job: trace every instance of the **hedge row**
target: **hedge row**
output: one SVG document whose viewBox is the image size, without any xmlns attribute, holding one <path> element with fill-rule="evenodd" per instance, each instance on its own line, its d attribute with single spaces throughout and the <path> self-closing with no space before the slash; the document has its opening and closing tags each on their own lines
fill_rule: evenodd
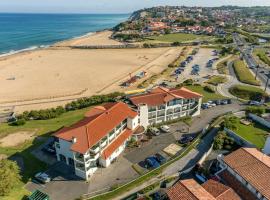
<svg viewBox="0 0 270 200">
<path fill-rule="evenodd" d="M 66 112 L 74 110 L 82 109 L 91 106 L 96 105 L 107 102 L 111 102 L 115 101 L 116 97 L 120 97 L 124 95 L 123 93 L 116 92 L 111 94 L 103 95 L 95 95 L 90 97 L 84 98 L 79 99 L 65 105 L 65 107 L 61 106 L 59 106 L 56 108 L 47 109 L 39 110 L 26 111 L 22 113 L 23 114 L 17 116 L 18 119 L 22 119 L 26 121 L 31 120 L 45 120 L 55 118 Z"/>
</svg>

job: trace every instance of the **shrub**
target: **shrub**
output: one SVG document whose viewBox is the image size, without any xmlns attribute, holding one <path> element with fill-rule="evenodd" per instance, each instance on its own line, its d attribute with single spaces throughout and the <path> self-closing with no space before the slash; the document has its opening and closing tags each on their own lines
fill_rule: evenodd
<svg viewBox="0 0 270 200">
<path fill-rule="evenodd" d="M 18 184 L 21 178 L 19 174 L 19 168 L 16 162 L 11 161 L 6 159 L 2 159 L 0 163 L 0 196 L 4 196 L 8 195 L 11 190 Z"/>
<path fill-rule="evenodd" d="M 232 117 L 227 117 L 224 119 L 223 126 L 227 128 L 232 130 L 236 130 L 237 128 L 236 123 L 237 125 L 238 119 L 238 118 L 234 116 L 230 116 Z"/>
<path fill-rule="evenodd" d="M 190 86 L 188 85 L 193 85 L 194 82 L 193 79 L 188 79 L 184 81 L 183 84 L 183 85 Z"/>
<path fill-rule="evenodd" d="M 214 150 L 220 150 L 222 149 L 231 150 L 233 145 L 235 144 L 235 142 L 233 138 L 228 136 L 225 131 L 220 131 L 216 137 L 214 138 L 214 142 L 213 146 Z"/>
<path fill-rule="evenodd" d="M 208 85 L 206 85 L 205 87 L 204 85 L 204 90 L 211 93 L 215 93 L 215 89 L 212 87 Z"/>
<path fill-rule="evenodd" d="M 246 113 L 249 114 L 250 113 L 258 115 L 261 115 L 265 113 L 266 112 L 266 108 L 262 106 L 248 106 L 246 109 Z"/>
<path fill-rule="evenodd" d="M 11 123 L 10 124 L 10 125 L 15 126 L 22 126 L 27 122 L 23 119 L 19 119 Z"/>
</svg>

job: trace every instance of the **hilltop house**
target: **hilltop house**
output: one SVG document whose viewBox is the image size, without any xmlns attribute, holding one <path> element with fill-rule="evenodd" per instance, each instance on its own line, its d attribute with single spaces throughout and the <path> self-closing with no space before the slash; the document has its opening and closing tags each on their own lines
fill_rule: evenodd
<svg viewBox="0 0 270 200">
<path fill-rule="evenodd" d="M 139 122 L 141 126 L 146 127 L 155 124 L 176 119 L 181 117 L 192 116 L 196 116 L 200 114 L 200 110 L 202 101 L 202 95 L 191 91 L 183 87 L 179 89 L 169 89 L 162 87 L 158 87 L 145 94 L 133 96 L 129 98 L 130 102 L 135 106 L 138 111 L 139 115 Z"/>
<path fill-rule="evenodd" d="M 114 103 L 108 103 L 102 106 L 98 106 L 91 109 L 86 113 L 85 118 L 70 127 L 63 128 L 54 134 L 56 140 L 55 144 L 56 150 L 57 160 L 64 162 L 68 165 L 74 167 L 76 175 L 84 179 L 88 180 L 93 173 L 98 169 L 98 166 L 107 167 L 121 154 L 125 148 L 127 141 L 131 138 L 133 133 L 139 128 L 138 121 L 138 114 L 122 102 L 116 102 Z"/>
<path fill-rule="evenodd" d="M 270 181 L 269 177 L 270 173 L 270 158 L 268 155 L 264 154 L 255 148 L 241 148 L 226 156 L 220 155 L 218 156 L 218 160 L 222 169 L 216 174 L 220 179 L 236 191 L 241 198 L 247 200 L 255 200 L 257 199 L 262 200 L 266 200 L 270 199 Z"/>
</svg>

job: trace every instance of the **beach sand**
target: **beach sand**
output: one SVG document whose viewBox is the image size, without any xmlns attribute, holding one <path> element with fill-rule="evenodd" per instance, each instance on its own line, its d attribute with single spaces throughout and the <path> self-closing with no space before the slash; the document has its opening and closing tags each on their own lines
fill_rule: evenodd
<svg viewBox="0 0 270 200">
<path fill-rule="evenodd" d="M 181 48 L 165 48 L 143 49 L 105 49 L 85 50 L 64 48 L 54 48 L 22 53 L 0 59 L 0 106 L 16 106 L 14 111 L 19 112 L 34 109 L 41 109 L 63 105 L 71 100 L 96 94 L 103 94 L 115 91 L 120 91 L 129 90 L 129 88 L 122 88 L 118 85 L 129 78 L 129 73 L 134 74 L 143 70 L 148 71 L 148 77 L 155 73 L 159 73 L 164 69 L 179 55 Z"/>
<path fill-rule="evenodd" d="M 82 37 L 69 40 L 57 43 L 53 46 L 81 46 L 100 45 L 116 45 L 123 44 L 119 42 L 110 38 L 112 31 L 101 31 L 103 32 L 98 32 L 91 35 L 82 36 Z"/>
</svg>

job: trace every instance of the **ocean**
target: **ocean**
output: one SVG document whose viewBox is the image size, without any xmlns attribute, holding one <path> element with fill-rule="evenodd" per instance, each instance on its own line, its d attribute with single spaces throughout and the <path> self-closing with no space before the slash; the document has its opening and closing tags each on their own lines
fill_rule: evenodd
<svg viewBox="0 0 270 200">
<path fill-rule="evenodd" d="M 110 28 L 125 20 L 130 16 L 127 14 L 0 14 L 0 55 L 11 54 L 22 51 L 45 47 L 57 42 L 81 36 L 90 33 Z"/>
</svg>

